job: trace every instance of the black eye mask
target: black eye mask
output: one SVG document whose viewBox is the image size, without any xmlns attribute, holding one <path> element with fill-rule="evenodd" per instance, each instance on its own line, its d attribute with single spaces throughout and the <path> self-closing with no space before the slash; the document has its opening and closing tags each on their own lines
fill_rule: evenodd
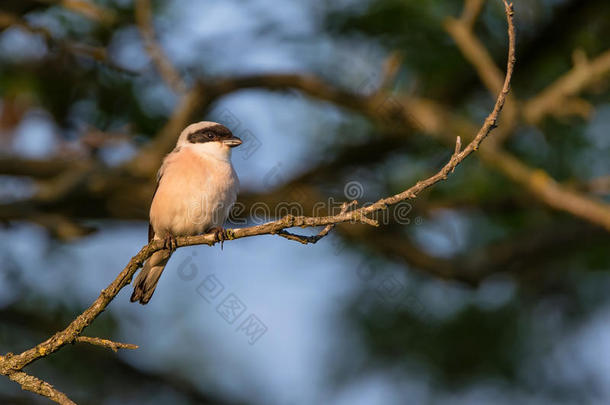
<svg viewBox="0 0 610 405">
<path fill-rule="evenodd" d="M 229 129 L 222 125 L 218 124 L 213 126 L 194 131 L 187 136 L 187 140 L 191 143 L 202 143 L 216 141 L 220 141 L 231 138 L 233 135 Z"/>
</svg>

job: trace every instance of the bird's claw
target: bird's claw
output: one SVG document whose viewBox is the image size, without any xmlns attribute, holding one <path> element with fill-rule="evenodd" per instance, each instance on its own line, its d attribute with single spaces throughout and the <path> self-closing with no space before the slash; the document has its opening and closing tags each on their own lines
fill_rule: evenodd
<svg viewBox="0 0 610 405">
<path fill-rule="evenodd" d="M 176 250 L 178 246 L 177 243 L 176 237 L 168 233 L 164 239 L 164 248 L 172 252 Z"/>
<path fill-rule="evenodd" d="M 223 248 L 223 244 L 224 240 L 228 240 L 229 239 L 228 235 L 227 230 L 221 227 L 214 227 L 209 230 L 209 232 L 214 233 L 215 238 L 217 242 L 220 242 L 221 246 L 221 251 Z"/>
</svg>

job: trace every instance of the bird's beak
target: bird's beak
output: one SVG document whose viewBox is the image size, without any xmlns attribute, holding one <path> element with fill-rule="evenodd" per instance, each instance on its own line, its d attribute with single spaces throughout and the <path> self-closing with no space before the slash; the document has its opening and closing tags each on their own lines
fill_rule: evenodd
<svg viewBox="0 0 610 405">
<path fill-rule="evenodd" d="M 226 145 L 232 148 L 238 146 L 242 144 L 242 140 L 239 138 L 235 136 L 231 136 L 233 137 L 226 139 L 222 141 L 224 145 Z"/>
</svg>

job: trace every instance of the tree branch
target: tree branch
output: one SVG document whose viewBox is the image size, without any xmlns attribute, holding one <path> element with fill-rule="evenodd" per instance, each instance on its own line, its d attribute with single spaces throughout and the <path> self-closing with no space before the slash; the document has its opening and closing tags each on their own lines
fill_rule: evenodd
<svg viewBox="0 0 610 405">
<path fill-rule="evenodd" d="M 155 39 L 155 33 L 152 18 L 152 14 L 150 0 L 137 0 L 135 6 L 136 21 L 139 29 L 144 41 L 145 48 L 161 76 L 164 80 L 177 94 L 183 94 L 187 87 L 179 74 L 161 47 Z"/>
<path fill-rule="evenodd" d="M 413 123 L 423 132 L 448 143 L 452 141 L 456 133 L 468 136 L 474 129 L 474 125 L 468 121 L 452 115 L 442 106 L 432 100 L 413 97 L 377 94 L 373 97 L 363 97 L 331 87 L 314 77 L 294 75 L 257 75 L 240 78 L 220 80 L 205 86 L 215 97 L 245 88 L 261 87 L 272 89 L 296 88 L 313 97 L 361 112 L 381 123 L 387 122 L 388 118 L 394 123 L 398 121 Z M 489 142 L 479 155 L 486 165 L 497 170 L 512 181 L 526 189 L 541 202 L 554 209 L 565 212 L 610 230 L 610 206 L 595 198 L 584 195 L 557 182 L 542 169 L 530 167 L 510 153 L 498 147 L 493 147 Z M 385 114 L 390 112 L 379 107 L 382 102 L 389 97 L 394 97 L 397 102 L 389 117 Z"/>
<path fill-rule="evenodd" d="M 98 62 L 102 62 L 108 67 L 122 73 L 133 75 L 138 73 L 115 64 L 109 59 L 107 50 L 103 47 L 94 46 L 67 40 L 63 40 L 53 37 L 50 31 L 43 27 L 36 27 L 31 25 L 25 20 L 16 15 L 9 13 L 0 11 L 0 30 L 14 26 L 18 27 L 30 33 L 42 36 L 50 48 L 53 44 L 61 50 L 65 50 L 69 53 L 83 56 Z"/>
<path fill-rule="evenodd" d="M 328 235 L 333 228 L 334 228 L 335 224 L 329 224 L 324 227 L 317 235 L 311 236 L 307 236 L 294 234 L 284 230 L 279 230 L 276 234 L 287 239 L 299 242 L 303 244 L 315 244 L 324 237 Z M 357 205 L 357 201 L 352 201 L 349 203 L 345 202 L 342 204 L 342 208 L 340 214 L 346 213 L 349 208 L 353 206 Z M 364 222 L 370 225 L 375 226 L 379 226 L 378 222 L 372 219 L 368 218 L 361 218 Z"/>
<path fill-rule="evenodd" d="M 540 201 L 551 208 L 568 213 L 602 227 L 610 232 L 610 206 L 598 199 L 584 195 L 561 184 L 548 175 L 543 169 L 530 167 L 510 153 L 491 143 L 487 143 L 481 150 L 479 156 L 486 165 L 496 169 L 512 181 L 522 186 Z M 411 109 L 422 125 L 424 131 L 441 139 L 448 143 L 456 132 L 466 134 L 475 128 L 472 123 L 453 117 L 440 106 L 430 100 L 412 99 L 408 101 Z"/>
<path fill-rule="evenodd" d="M 0 156 L 0 173 L 5 175 L 22 176 L 27 176 L 42 179 L 46 179 L 54 177 L 67 170 L 73 169 L 75 165 L 79 165 L 80 161 L 57 158 L 51 159 L 34 159 L 11 156 Z"/>
<path fill-rule="evenodd" d="M 42 0 L 51 3 L 58 3 L 63 7 L 97 22 L 111 24 L 116 18 L 115 13 L 106 8 L 100 6 L 88 1 L 78 0 Z"/>
<path fill-rule="evenodd" d="M 48 383 L 42 380 L 28 374 L 22 371 L 16 371 L 4 375 L 7 375 L 9 379 L 19 384 L 23 390 L 27 390 L 45 397 L 61 405 L 76 405 L 76 403 L 69 399 L 65 394 L 58 390 Z M 4 358 L 0 355 L 0 362 Z"/>
<path fill-rule="evenodd" d="M 576 63 L 573 69 L 559 78 L 536 96 L 525 103 L 523 107 L 523 113 L 526 121 L 532 124 L 538 124 L 546 115 L 551 114 L 558 116 L 563 116 L 574 111 L 574 109 L 565 109 L 566 104 L 574 106 L 576 100 L 576 95 L 602 78 L 610 73 L 610 49 L 589 62 L 583 54 L 579 57 L 574 58 Z M 582 107 L 577 110 L 583 111 Z"/>
<path fill-rule="evenodd" d="M 472 30 L 475 19 L 483 5 L 483 1 L 477 0 L 466 0 L 462 15 L 459 19 L 448 17 L 444 23 L 444 27 L 454 40 L 464 56 L 476 70 L 483 83 L 493 96 L 502 88 L 503 77 L 502 73 L 483 44 L 475 35 Z M 517 111 L 514 95 L 508 95 L 504 113 L 506 119 L 506 123 L 498 133 L 495 138 L 496 142 L 501 143 L 513 130 L 515 126 Z"/>
<path fill-rule="evenodd" d="M 88 19 L 99 23 L 108 24 L 112 24 L 116 19 L 116 14 L 108 8 L 95 4 L 92 2 L 84 0 L 36 0 L 35 3 L 45 4 L 49 6 L 56 5 L 64 8 L 72 12 L 80 15 Z"/>
<path fill-rule="evenodd" d="M 483 7 L 486 0 L 465 0 L 465 2 L 462 14 L 460 18 L 469 30 L 472 30 L 477 19 Z"/>
<path fill-rule="evenodd" d="M 77 336 L 74 342 L 86 343 L 103 347 L 108 348 L 114 351 L 114 352 L 118 352 L 118 349 L 131 349 L 133 350 L 138 349 L 139 346 L 132 344 L 117 342 L 105 339 L 93 337 L 81 336 Z"/>
</svg>

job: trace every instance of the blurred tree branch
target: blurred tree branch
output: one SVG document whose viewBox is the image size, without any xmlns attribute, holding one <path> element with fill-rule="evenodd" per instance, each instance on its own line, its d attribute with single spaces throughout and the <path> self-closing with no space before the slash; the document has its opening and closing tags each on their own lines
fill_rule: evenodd
<svg viewBox="0 0 610 405">
<path fill-rule="evenodd" d="M 6 12 L 0 11 L 0 32 L 10 27 L 17 27 L 24 30 L 29 33 L 42 36 L 48 47 L 52 49 L 54 47 L 71 55 L 79 55 L 101 63 L 110 68 L 126 74 L 134 75 L 139 73 L 125 68 L 112 62 L 108 56 L 107 49 L 103 47 L 90 45 L 70 40 L 56 39 L 49 30 L 43 27 L 31 25 L 25 20 L 17 15 Z"/>
<path fill-rule="evenodd" d="M 484 84 L 492 95 L 496 94 L 502 86 L 503 77 L 502 73 L 493 60 L 491 56 L 479 39 L 474 35 L 473 27 L 477 17 L 485 1 L 475 0 L 466 1 L 462 15 L 459 19 L 448 17 L 445 21 L 445 28 L 455 41 L 463 55 L 473 66 Z M 508 96 L 504 112 L 506 120 L 506 125 L 502 127 L 493 141 L 495 143 L 502 143 L 507 136 L 515 129 L 517 111 L 515 98 L 512 94 Z"/>
<path fill-rule="evenodd" d="M 99 5 L 97 5 L 89 1 L 77 0 L 40 0 L 38 1 L 47 2 L 53 5 L 57 3 L 63 7 L 74 12 L 82 15 L 90 19 L 103 23 L 110 24 L 114 21 L 116 17 L 112 11 Z"/>
<path fill-rule="evenodd" d="M 363 97 L 336 89 L 313 77 L 294 75 L 256 75 L 233 80 L 217 81 L 214 85 L 206 86 L 206 90 L 213 95 L 218 91 L 226 93 L 246 88 L 257 87 L 272 89 L 294 88 L 316 98 L 334 103 L 363 113 L 387 126 L 388 120 L 397 126 L 413 125 L 427 134 L 448 144 L 456 133 L 467 138 L 474 128 L 474 124 L 452 114 L 441 105 L 433 100 L 402 95 L 394 95 L 387 93 L 377 93 L 368 97 Z M 485 164 L 497 170 L 508 178 L 526 189 L 541 202 L 552 208 L 564 211 L 610 230 L 610 206 L 590 196 L 584 195 L 555 181 L 542 169 L 529 167 L 512 154 L 489 142 L 481 151 L 480 157 Z M 380 108 L 388 100 L 393 100 L 389 108 Z"/>
<path fill-rule="evenodd" d="M 170 61 L 158 42 L 156 42 L 150 0 L 136 0 L 135 7 L 135 11 L 136 21 L 144 42 L 145 48 L 161 76 L 170 87 L 178 94 L 183 94 L 187 87 L 182 78 Z"/>
<path fill-rule="evenodd" d="M 442 106 L 433 100 L 385 93 L 378 93 L 364 97 L 340 90 L 311 76 L 274 74 L 270 75 L 257 75 L 217 80 L 213 83 L 203 83 L 199 85 L 209 97 L 202 101 L 197 90 L 191 90 L 185 97 L 170 120 L 151 144 L 144 147 L 136 157 L 126 165 L 128 171 L 137 174 L 132 178 L 125 178 L 125 171 L 103 171 L 94 176 L 98 180 L 80 190 L 83 199 L 97 199 L 101 196 L 110 199 L 125 199 L 124 190 L 129 187 L 136 198 L 131 199 L 134 205 L 104 204 L 104 215 L 108 215 L 108 207 L 121 207 L 120 211 L 112 211 L 112 216 L 123 218 L 143 218 L 134 211 L 124 211 L 128 205 L 144 214 L 146 197 L 153 186 L 152 179 L 162 157 L 171 147 L 175 141 L 176 134 L 193 115 L 204 106 L 224 95 L 248 88 L 266 88 L 270 90 L 297 89 L 313 97 L 340 105 L 361 112 L 387 127 L 389 122 L 394 124 L 394 131 L 412 123 L 429 135 L 447 143 L 452 142 L 452 133 L 458 133 L 465 137 L 474 130 L 473 124 L 450 113 Z M 610 230 L 610 208 L 601 201 L 558 183 L 541 169 L 530 167 L 508 152 L 498 147 L 488 145 L 481 150 L 480 157 L 484 163 L 526 189 L 541 202 L 552 208 L 569 213 Z M 36 211 L 36 202 L 28 204 L 17 203 L 3 206 L 4 220 L 27 217 L 27 213 Z M 16 172 L 17 165 L 8 158 L 0 162 L 9 171 Z M 62 209 L 76 214 L 70 201 L 63 201 Z M 45 166 L 64 166 L 64 161 L 52 161 L 44 162 Z M 389 108 L 379 108 L 388 98 L 397 101 Z M 84 215 L 94 215 L 96 207 L 92 206 Z"/>
<path fill-rule="evenodd" d="M 487 0 L 465 0 L 462 14 L 460 18 L 461 22 L 466 26 L 468 30 L 472 30 L 475 23 L 486 1 Z"/>
<path fill-rule="evenodd" d="M 21 0 L 19 1 L 6 1 L 0 8 L 21 15 L 29 12 L 35 10 L 43 9 L 52 6 L 59 6 L 93 21 L 104 24 L 111 24 L 115 21 L 116 17 L 114 12 L 107 8 L 93 3 L 89 1 L 79 0 Z"/>
<path fill-rule="evenodd" d="M 38 159 L 26 158 L 15 156 L 0 156 L 0 171 L 3 175 L 18 176 L 24 176 L 31 177 L 35 179 L 47 179 L 55 177 L 81 163 L 80 160 L 54 159 Z"/>
<path fill-rule="evenodd" d="M 608 240 L 609 235 L 601 229 L 585 223 L 572 223 L 568 222 L 528 230 L 517 236 L 513 236 L 487 246 L 483 249 L 467 249 L 467 252 L 450 258 L 440 258 L 424 251 L 406 234 L 397 227 L 390 227 L 380 233 L 363 226 L 342 227 L 340 232 L 347 240 L 364 246 L 391 259 L 400 260 L 412 268 L 441 279 L 458 281 L 476 287 L 491 274 L 510 273 L 517 277 L 522 276 L 534 277 L 535 275 L 527 272 L 545 259 L 558 257 L 557 247 L 561 247 L 560 255 L 583 248 L 600 236 Z M 460 237 L 448 231 L 443 235 L 450 239 Z"/>
<path fill-rule="evenodd" d="M 145 146 L 128 162 L 123 166 L 127 171 L 133 175 L 153 179 L 163 157 L 174 147 L 177 137 L 182 129 L 190 122 L 192 118 L 197 112 L 202 110 L 210 101 L 204 98 L 202 92 L 196 88 L 187 91 L 180 99 L 170 118 L 166 123 L 159 131 L 151 142 Z"/>
<path fill-rule="evenodd" d="M 526 102 L 523 107 L 523 113 L 527 122 L 533 124 L 539 123 L 546 115 L 563 116 L 575 114 L 587 116 L 591 108 L 590 104 L 578 97 L 579 93 L 610 74 L 610 49 L 590 61 L 582 51 L 574 51 L 574 65 L 573 69 L 559 78 L 536 96 Z"/>
</svg>

